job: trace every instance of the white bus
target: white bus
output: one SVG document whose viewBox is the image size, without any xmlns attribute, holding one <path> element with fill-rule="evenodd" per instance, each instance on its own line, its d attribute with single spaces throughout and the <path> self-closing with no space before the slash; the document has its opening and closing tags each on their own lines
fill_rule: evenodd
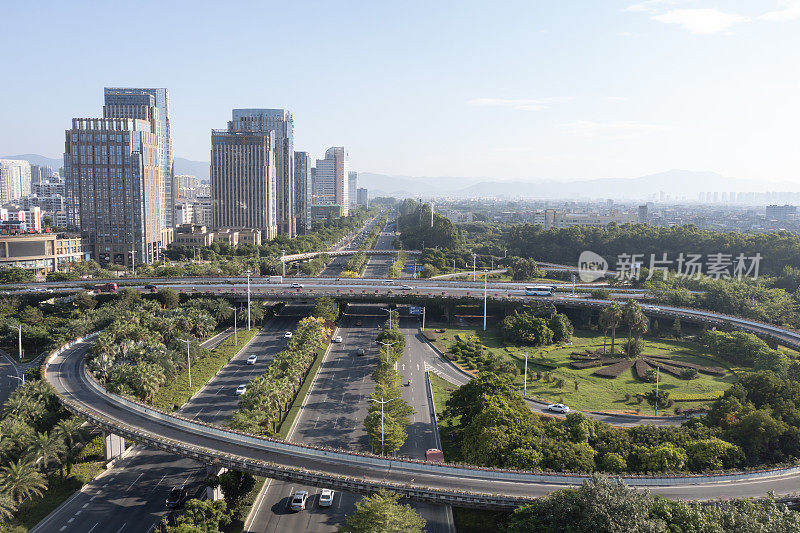
<svg viewBox="0 0 800 533">
<path fill-rule="evenodd" d="M 553 296 L 554 292 L 552 286 L 525 286 L 525 294 L 535 296 Z"/>
</svg>

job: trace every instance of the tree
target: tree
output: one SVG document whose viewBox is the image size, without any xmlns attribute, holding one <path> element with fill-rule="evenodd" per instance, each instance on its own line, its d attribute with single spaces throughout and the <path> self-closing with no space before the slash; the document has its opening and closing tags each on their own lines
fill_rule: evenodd
<svg viewBox="0 0 800 533">
<path fill-rule="evenodd" d="M 399 449 L 405 443 L 407 436 L 406 427 L 387 412 L 388 404 L 386 404 L 382 416 L 380 406 L 375 407 L 371 407 L 364 423 L 374 452 L 381 455 L 385 455 L 393 452 Z"/>
<path fill-rule="evenodd" d="M 47 485 L 44 476 L 38 471 L 34 465 L 21 458 L 11 462 L 0 470 L 0 493 L 5 494 L 12 498 L 16 502 L 20 502 L 24 499 L 32 495 L 41 496 Z"/>
<path fill-rule="evenodd" d="M 165 309 L 173 309 L 177 308 L 180 302 L 180 297 L 178 293 L 174 290 L 170 288 L 163 288 L 158 291 L 157 295 L 157 299 Z"/>
<path fill-rule="evenodd" d="M 66 449 L 65 459 L 66 461 L 67 475 L 70 474 L 76 452 L 75 448 L 76 444 L 85 442 L 85 433 L 82 427 L 83 422 L 78 417 L 73 417 L 62 420 L 58 423 L 55 429 L 57 433 L 64 442 Z"/>
<path fill-rule="evenodd" d="M 239 513 L 244 499 L 248 495 L 255 485 L 255 479 L 251 474 L 230 470 L 218 476 L 220 487 L 223 493 L 227 508 L 233 513 Z"/>
<path fill-rule="evenodd" d="M 17 505 L 15 501 L 10 497 L 4 494 L 0 494 L 0 524 L 4 520 L 11 518 L 17 509 Z"/>
<path fill-rule="evenodd" d="M 227 511 L 225 500 L 219 500 L 215 501 L 192 499 L 187 501 L 184 507 L 185 511 L 177 520 L 178 526 L 166 526 L 165 529 L 167 533 L 220 533 L 224 527 L 230 524 L 231 518 Z M 163 523 L 166 524 L 166 518 Z"/>
<path fill-rule="evenodd" d="M 683 449 L 671 443 L 667 442 L 654 447 L 638 446 L 634 446 L 634 453 L 637 457 L 640 464 L 640 470 L 647 472 L 676 472 L 683 469 L 687 461 L 687 454 Z"/>
<path fill-rule="evenodd" d="M 611 331 L 611 354 L 615 353 L 615 335 L 616 329 L 620 324 L 623 316 L 621 307 L 615 302 L 613 302 L 605 308 L 603 309 L 606 314 L 606 321 Z"/>
<path fill-rule="evenodd" d="M 424 533 L 426 522 L 411 506 L 399 503 L 400 496 L 391 492 L 382 489 L 377 493 L 369 497 L 364 498 L 357 503 L 354 513 L 346 517 L 344 526 L 340 527 L 340 532 L 359 533 L 392 533 L 396 532 L 413 533 Z"/>
<path fill-rule="evenodd" d="M 672 327 L 672 333 L 675 338 L 680 338 L 682 334 L 681 331 L 681 323 L 680 319 L 676 317 L 673 322 Z"/>
<path fill-rule="evenodd" d="M 75 297 L 74 302 L 76 306 L 80 311 L 84 312 L 89 311 L 93 309 L 97 306 L 97 300 L 87 291 L 78 293 Z"/>
<path fill-rule="evenodd" d="M 338 305 L 332 298 L 326 297 L 322 297 L 317 299 L 316 303 L 311 315 L 317 317 L 322 318 L 330 322 L 334 322 L 337 318 L 339 313 Z"/>
<path fill-rule="evenodd" d="M 32 460 L 39 463 L 42 472 L 46 473 L 48 467 L 51 462 L 59 460 L 65 451 L 64 443 L 56 433 L 38 433 L 28 446 L 27 450 Z"/>
<path fill-rule="evenodd" d="M 33 271 L 26 270 L 22 268 L 4 266 L 0 268 L 0 282 L 5 283 L 17 283 L 33 281 L 34 279 L 34 275 Z"/>
<path fill-rule="evenodd" d="M 553 332 L 553 342 L 569 342 L 571 341 L 574 330 L 573 326 L 568 317 L 564 314 L 556 312 L 550 320 L 548 325 Z"/>
</svg>

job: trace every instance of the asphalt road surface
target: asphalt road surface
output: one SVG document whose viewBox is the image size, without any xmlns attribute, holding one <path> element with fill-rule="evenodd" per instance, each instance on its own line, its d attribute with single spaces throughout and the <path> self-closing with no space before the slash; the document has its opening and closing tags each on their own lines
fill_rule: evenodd
<svg viewBox="0 0 800 533">
<path fill-rule="evenodd" d="M 351 450 L 370 451 L 369 441 L 363 426 L 368 406 L 367 399 L 375 387 L 371 375 L 377 364 L 378 353 L 375 342 L 378 326 L 383 323 L 382 312 L 371 306 L 350 306 L 348 316 L 342 319 L 338 333 L 343 343 L 334 343 L 323 362 L 309 391 L 306 403 L 300 413 L 288 438 L 291 442 L 332 446 Z M 268 479 L 245 526 L 245 532 L 335 532 L 344 521 L 345 515 L 353 512 L 356 503 L 362 496 L 338 491 L 330 508 L 320 508 L 318 502 L 319 488 Z M 310 492 L 306 511 L 295 513 L 289 509 L 291 495 L 299 489 Z M 365 356 L 357 356 L 358 347 L 365 350 Z M 359 320 L 363 325 L 357 326 Z"/>
<path fill-rule="evenodd" d="M 93 480 L 30 531 L 43 533 L 54 531 L 98 533 L 103 532 L 121 533 L 151 531 L 169 513 L 164 502 L 171 488 L 176 485 L 185 484 L 190 487 L 190 492 L 202 489 L 199 485 L 206 475 L 205 467 L 189 459 L 163 452 L 137 446 L 111 468 Z M 230 417 L 238 402 L 234 391 L 239 384 L 246 382 L 263 372 L 271 358 L 285 347 L 284 332 L 295 328 L 299 318 L 278 316 L 268 321 L 242 352 L 235 357 L 214 377 L 180 410 L 181 414 L 206 422 L 219 424 Z M 234 332 L 230 330 L 204 343 L 204 347 L 213 348 Z M 246 359 L 252 352 L 259 356 L 256 365 L 246 365 Z"/>
<path fill-rule="evenodd" d="M 0 355 L 0 406 L 2 406 L 11 394 L 19 385 L 20 381 L 14 377 L 9 376 L 18 376 L 18 372 L 16 368 L 8 358 L 4 355 Z"/>
</svg>

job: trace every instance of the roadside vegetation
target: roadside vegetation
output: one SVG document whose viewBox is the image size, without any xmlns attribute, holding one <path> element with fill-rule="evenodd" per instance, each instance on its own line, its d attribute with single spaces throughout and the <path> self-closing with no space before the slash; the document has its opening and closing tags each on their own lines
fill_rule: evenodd
<svg viewBox="0 0 800 533">
<path fill-rule="evenodd" d="M 414 410 L 401 396 L 401 378 L 394 365 L 403 354 L 405 347 L 405 337 L 399 329 L 399 314 L 395 311 L 390 311 L 391 316 L 376 340 L 387 345 L 381 345 L 379 353 L 379 363 L 372 377 L 376 384 L 375 390 L 370 396 L 372 400 L 364 423 L 374 453 L 385 455 L 400 449 L 407 439 L 407 428 Z M 389 402 L 382 405 L 378 402 Z"/>
<path fill-rule="evenodd" d="M 345 523 L 339 530 L 351 533 L 379 533 L 386 532 L 425 533 L 426 522 L 410 505 L 400 503 L 400 496 L 389 491 L 382 490 L 371 496 L 363 498 L 357 502 L 355 511 L 351 514 L 346 516 Z"/>
</svg>

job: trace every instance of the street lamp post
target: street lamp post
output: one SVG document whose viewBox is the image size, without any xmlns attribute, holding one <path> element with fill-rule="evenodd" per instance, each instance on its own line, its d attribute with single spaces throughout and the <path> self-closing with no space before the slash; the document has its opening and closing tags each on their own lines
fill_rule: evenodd
<svg viewBox="0 0 800 533">
<path fill-rule="evenodd" d="M 476 255 L 477 254 L 473 253 L 473 281 L 476 281 Z"/>
<path fill-rule="evenodd" d="M 486 331 L 487 323 L 487 286 L 488 270 L 484 269 L 483 274 L 484 272 L 484 307 L 483 326 L 483 330 Z"/>
<path fill-rule="evenodd" d="M 191 369 L 190 350 L 190 346 L 191 340 L 183 339 L 178 339 L 186 343 L 187 347 L 187 357 L 188 373 L 189 387 L 192 388 Z"/>
<path fill-rule="evenodd" d="M 385 455 L 384 442 L 384 405 L 389 403 L 400 398 L 398 397 L 387 400 L 378 400 L 370 398 L 367 400 L 381 404 L 381 455 Z"/>
<path fill-rule="evenodd" d="M 380 308 L 380 309 L 385 311 L 388 313 L 389 317 L 389 327 L 390 331 L 392 329 L 391 324 L 391 309 L 387 308 Z"/>
<path fill-rule="evenodd" d="M 380 341 L 376 341 L 385 347 L 386 347 L 386 361 L 388 364 L 389 354 L 389 348 L 395 344 L 397 343 L 397 341 L 390 343 L 385 343 Z"/>
<path fill-rule="evenodd" d="M 19 360 L 22 361 L 23 357 L 22 336 L 22 324 L 18 325 L 18 329 L 19 327 L 18 340 Z"/>
<path fill-rule="evenodd" d="M 426 308 L 424 305 L 422 308 L 422 329 L 424 332 L 425 328 Z"/>
<path fill-rule="evenodd" d="M 247 328 L 249 332 L 251 328 L 250 301 L 251 303 L 250 292 L 250 277 L 252 273 L 251 269 L 246 271 L 247 279 Z"/>
<path fill-rule="evenodd" d="M 655 411 L 655 416 L 658 416 L 658 412 L 659 394 L 658 395 L 659 389 L 660 367 L 657 366 L 657 370 L 656 374 L 657 378 L 656 385 Z"/>
<path fill-rule="evenodd" d="M 282 258 L 281 260 L 282 264 L 282 275 L 284 276 L 286 275 L 285 270 L 285 250 L 281 250 Z"/>
<path fill-rule="evenodd" d="M 238 341 L 237 324 L 237 311 L 234 307 L 230 307 L 228 308 L 234 311 L 234 329 L 235 345 L 239 346 L 238 345 Z"/>
<path fill-rule="evenodd" d="M 456 270 L 456 261 L 457 260 L 453 259 L 453 274 L 455 274 Z"/>
</svg>

